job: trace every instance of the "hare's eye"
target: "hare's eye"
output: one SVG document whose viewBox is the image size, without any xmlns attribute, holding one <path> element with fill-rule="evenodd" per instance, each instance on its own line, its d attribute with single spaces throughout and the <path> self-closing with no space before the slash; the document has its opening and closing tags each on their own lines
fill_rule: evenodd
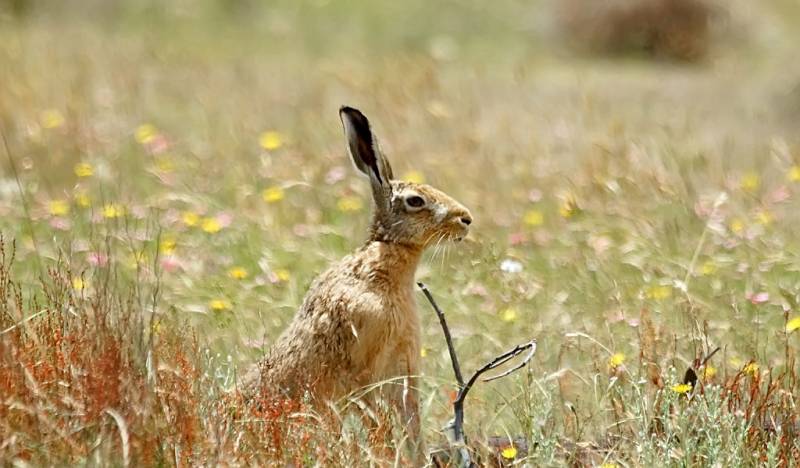
<svg viewBox="0 0 800 468">
<path fill-rule="evenodd" d="M 405 198 L 405 202 L 408 207 L 413 208 L 422 208 L 425 204 L 425 200 L 420 196 L 416 195 L 412 195 Z"/>
</svg>

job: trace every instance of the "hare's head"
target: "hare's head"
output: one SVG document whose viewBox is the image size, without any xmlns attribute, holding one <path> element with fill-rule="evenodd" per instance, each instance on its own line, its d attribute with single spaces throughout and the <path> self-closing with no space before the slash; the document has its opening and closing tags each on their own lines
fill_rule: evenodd
<svg viewBox="0 0 800 468">
<path fill-rule="evenodd" d="M 470 212 L 462 205 L 444 193 L 428 185 L 394 180 L 390 164 L 380 150 L 376 139 L 371 130 L 368 119 L 357 109 L 345 106 L 339 110 L 350 154 L 355 165 L 370 181 L 375 206 L 371 232 L 372 240 L 391 242 L 424 248 L 429 245 L 445 240 L 461 240 L 467 235 L 472 219 Z"/>
</svg>

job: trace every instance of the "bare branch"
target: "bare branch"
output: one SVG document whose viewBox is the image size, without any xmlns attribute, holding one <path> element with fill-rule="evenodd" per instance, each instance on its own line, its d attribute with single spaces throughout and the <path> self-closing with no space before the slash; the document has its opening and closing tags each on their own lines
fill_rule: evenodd
<svg viewBox="0 0 800 468">
<path fill-rule="evenodd" d="M 717 347 L 707 355 L 702 361 L 699 367 L 705 366 L 708 362 L 715 354 L 721 350 L 721 347 Z"/>
<path fill-rule="evenodd" d="M 531 341 L 522 345 L 518 345 L 515 349 L 510 351 L 510 353 L 506 359 L 496 365 L 498 366 L 512 359 L 526 349 L 530 349 L 525 358 L 515 366 L 497 375 L 488 377 L 481 380 L 484 382 L 488 382 L 502 378 L 524 367 L 533 357 L 537 349 L 537 345 L 536 340 L 531 340 Z"/>
<path fill-rule="evenodd" d="M 486 382 L 496 380 L 509 375 L 525 366 L 533 357 L 537 348 L 536 339 L 516 346 L 512 349 L 499 355 L 473 373 L 468 382 L 464 382 L 457 356 L 452 340 L 451 334 L 443 312 L 436 303 L 428 289 L 423 283 L 419 282 L 417 284 L 423 292 L 437 314 L 444 333 L 454 372 L 459 388 L 456 398 L 453 403 L 454 411 L 454 418 L 447 428 L 450 432 L 451 443 L 457 451 L 457 465 L 461 468 L 469 468 L 477 466 L 471 459 L 463 429 L 464 415 L 464 402 L 467 394 L 477 380 L 483 373 L 501 366 L 510 361 L 524 352 L 528 351 L 524 358 L 515 366 L 497 375 L 492 376 L 482 379 Z"/>
<path fill-rule="evenodd" d="M 421 282 L 416 283 L 431 304 L 437 315 L 444 333 L 454 372 L 459 388 L 460 389 L 464 387 L 464 382 L 457 356 L 452 340 L 451 334 L 445 318 L 444 314 L 435 301 L 432 295 L 425 284 Z"/>
<path fill-rule="evenodd" d="M 459 392 L 454 402 L 454 409 L 455 415 L 454 430 L 457 437 L 460 433 L 463 438 L 463 428 L 464 412 L 463 408 L 465 398 L 475 382 L 483 373 L 496 368 L 504 364 L 529 349 L 528 353 L 520 363 L 507 371 L 495 376 L 483 380 L 488 381 L 495 380 L 508 375 L 525 366 L 532 358 L 536 350 L 536 340 L 532 340 L 528 342 L 517 346 L 512 349 L 496 357 L 475 372 L 471 377 L 463 388 Z"/>
</svg>

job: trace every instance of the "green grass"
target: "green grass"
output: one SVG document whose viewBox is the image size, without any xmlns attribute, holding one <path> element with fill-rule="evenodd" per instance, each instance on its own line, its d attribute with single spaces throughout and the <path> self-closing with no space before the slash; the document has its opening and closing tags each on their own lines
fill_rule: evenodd
<svg viewBox="0 0 800 468">
<path fill-rule="evenodd" d="M 800 179 L 798 71 L 794 61 L 800 24 L 793 2 L 733 3 L 734 34 L 721 35 L 707 62 L 693 66 L 618 58 L 576 57 L 559 44 L 547 2 L 528 4 L 507 0 L 487 6 L 482 2 L 375 4 L 364 2 L 282 2 L 230 11 L 218 2 L 121 3 L 100 8 L 41 6 L 23 19 L 0 15 L 0 123 L 7 149 L 0 151 L 0 232 L 17 246 L 12 278 L 22 291 L 21 308 L 12 299 L 4 309 L 3 329 L 38 311 L 41 304 L 70 324 L 63 302 L 73 301 L 77 315 L 106 300 L 114 318 L 134 316 L 116 339 L 136 374 L 146 367 L 147 350 L 164 342 L 184 351 L 203 378 L 191 383 L 198 421 L 225 421 L 211 409 L 237 373 L 256 360 L 292 317 L 314 275 L 362 242 L 369 214 L 369 189 L 347 160 L 336 109 L 345 103 L 361 108 L 371 118 L 398 175 L 416 173 L 470 207 L 476 222 L 468 240 L 424 261 L 417 277 L 428 284 L 447 314 L 464 368 L 472 369 L 515 344 L 536 337 L 540 346 L 529 370 L 475 389 L 467 403 L 467 430 L 474 435 L 523 434 L 535 448 L 529 456 L 532 464 L 586 463 L 705 465 L 757 464 L 798 453 L 799 447 L 780 433 L 760 439 L 768 415 L 790 418 L 798 396 L 793 377 L 798 336 L 786 332 L 786 321 L 800 314 Z M 0 460 L 26 459 L 37 464 L 118 460 L 119 445 L 107 433 L 108 418 L 81 426 L 70 450 L 60 452 L 42 421 L 17 425 L 11 399 L 5 401 Z M 423 321 L 425 429 L 432 446 L 450 416 L 449 397 L 454 381 L 437 318 L 419 295 Z M 163 431 L 167 424 L 143 397 L 141 426 L 156 442 L 134 446 L 136 460 L 175 463 L 175 446 L 197 462 L 211 455 L 199 437 L 178 442 Z M 693 360 L 718 346 L 723 349 L 710 361 L 717 373 L 691 403 L 670 390 Z M 46 300 L 39 282 L 57 266 L 61 293 Z M 271 460 L 255 443 L 249 456 L 221 450 L 230 460 Z M 770 404 L 750 412 L 749 402 L 729 403 L 750 391 Z M 340 441 L 327 441 L 344 461 L 363 459 Z M 266 151 L 258 142 L 265 131 L 279 132 L 281 145 Z M 88 451 L 100 426 L 106 452 Z M 34 317 L 20 340 L 38 342 Z M 363 201 L 361 209 L 341 210 L 341 199 Z M 520 262 L 520 273 L 501 271 L 504 260 Z M 611 370 L 609 358 L 624 353 L 624 365 Z M 78 163 L 88 163 L 92 176 L 75 175 Z M 208 218 L 220 223 L 218 233 L 202 229 Z M 282 191 L 267 203 L 263 191 L 276 187 Z M 759 365 L 758 372 L 740 372 L 751 359 Z M 240 280 L 229 275 L 236 266 L 247 272 Z M 765 394 L 770 375 L 780 384 Z M 159 350 L 166 364 L 175 356 Z"/>
</svg>

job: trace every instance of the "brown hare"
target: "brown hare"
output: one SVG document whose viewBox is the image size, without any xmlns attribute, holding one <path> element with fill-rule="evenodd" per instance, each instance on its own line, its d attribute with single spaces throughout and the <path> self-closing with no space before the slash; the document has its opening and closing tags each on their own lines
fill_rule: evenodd
<svg viewBox="0 0 800 468">
<path fill-rule="evenodd" d="M 381 152 L 368 120 L 360 111 L 350 107 L 342 107 L 339 112 L 352 161 L 369 180 L 374 201 L 373 216 L 366 243 L 316 278 L 291 323 L 246 380 L 250 392 L 263 397 L 277 395 L 293 398 L 309 398 L 318 407 L 377 382 L 392 381 L 378 391 L 401 417 L 411 439 L 421 448 L 416 377 L 420 369 L 420 323 L 414 297 L 414 274 L 425 247 L 446 240 L 460 240 L 466 236 L 472 220 L 470 212 L 457 201 L 428 185 L 394 180 L 390 164 Z"/>
</svg>

